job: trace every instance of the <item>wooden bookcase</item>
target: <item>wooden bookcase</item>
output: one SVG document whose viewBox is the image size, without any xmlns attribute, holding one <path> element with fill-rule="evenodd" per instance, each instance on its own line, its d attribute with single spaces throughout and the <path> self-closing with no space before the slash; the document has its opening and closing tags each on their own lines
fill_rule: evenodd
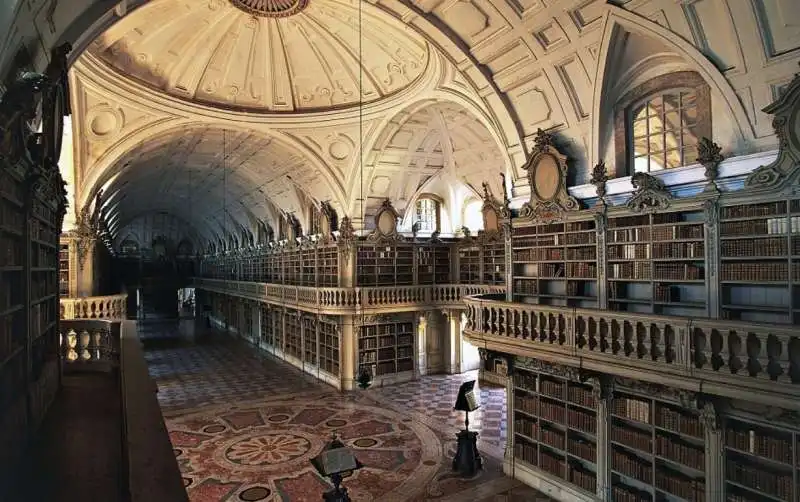
<svg viewBox="0 0 800 502">
<path fill-rule="evenodd" d="M 790 502 L 798 499 L 798 485 L 800 485 L 800 458 L 797 451 L 800 446 L 800 432 L 768 425 L 754 424 L 747 421 L 734 418 L 726 418 L 724 434 L 725 452 L 726 498 L 731 502 L 780 501 Z"/>
<path fill-rule="evenodd" d="M 402 285 L 411 285 L 414 281 L 413 273 L 414 267 L 414 246 L 407 244 L 376 245 L 360 242 L 357 249 L 356 284 L 360 287 Z"/>
<path fill-rule="evenodd" d="M 451 257 L 450 247 L 443 244 L 416 245 L 416 256 L 417 284 L 450 284 Z"/>
<path fill-rule="evenodd" d="M 505 244 L 502 242 L 492 242 L 484 245 L 482 249 L 482 261 L 481 265 L 482 275 L 478 282 L 479 284 L 494 285 L 505 285 L 506 281 L 505 258 Z"/>
<path fill-rule="evenodd" d="M 326 317 L 322 317 L 319 321 L 319 344 L 320 348 L 319 355 L 320 369 L 330 374 L 338 377 L 340 374 L 340 335 L 339 324 L 336 318 Z"/>
<path fill-rule="evenodd" d="M 358 341 L 359 356 L 358 361 L 359 367 L 366 366 L 370 368 L 374 376 L 380 376 L 413 371 L 414 367 L 414 341 L 413 324 L 410 320 L 400 322 L 382 322 L 360 326 Z"/>
<path fill-rule="evenodd" d="M 317 264 L 317 286 L 322 287 L 339 287 L 339 264 L 338 260 L 339 252 L 337 245 L 327 245 L 318 247 Z"/>
<path fill-rule="evenodd" d="M 760 322 L 800 323 L 800 298 L 798 298 L 800 279 L 800 199 L 783 200 L 720 207 L 720 310 L 721 318 Z"/>
<path fill-rule="evenodd" d="M 470 245 L 468 246 L 459 247 L 458 251 L 459 255 L 459 283 L 464 284 L 479 284 L 481 277 L 481 271 L 482 251 L 480 245 Z"/>
<path fill-rule="evenodd" d="M 312 248 L 303 248 L 297 252 L 300 256 L 301 264 L 301 270 L 299 280 L 297 284 L 303 286 L 316 286 L 316 271 L 317 267 L 316 258 L 316 249 Z"/>
<path fill-rule="evenodd" d="M 316 316 L 304 314 L 301 319 L 302 323 L 303 353 L 303 362 L 314 366 L 318 365 L 318 348 L 317 325 Z"/>
<path fill-rule="evenodd" d="M 260 308 L 260 314 L 261 318 L 260 327 L 260 337 L 261 343 L 268 346 L 275 347 L 275 343 L 276 339 L 275 334 L 275 327 L 274 318 L 277 311 L 268 307 L 267 305 L 262 304 Z"/>
<path fill-rule="evenodd" d="M 543 224 L 534 223 L 514 228 L 512 236 L 513 258 L 514 267 L 513 276 L 514 295 L 523 301 L 549 305 L 568 306 L 583 308 L 598 308 L 598 294 L 597 233 L 594 219 L 582 220 Z"/>
<path fill-rule="evenodd" d="M 514 407 L 513 411 L 514 429 L 513 445 L 515 459 L 525 463 L 530 467 L 561 479 L 592 495 L 597 492 L 596 466 L 597 446 L 596 440 L 598 419 L 597 414 L 597 403 L 590 386 L 555 376 L 535 372 L 516 366 L 513 377 Z"/>
<path fill-rule="evenodd" d="M 302 329 L 300 316 L 300 312 L 287 309 L 284 315 L 284 353 L 302 360 L 303 352 L 301 330 Z"/>
<path fill-rule="evenodd" d="M 69 241 L 61 241 L 59 247 L 59 292 L 60 296 L 65 297 L 71 296 L 70 293 L 70 246 Z"/>
<path fill-rule="evenodd" d="M 608 300 L 610 310 L 701 317 L 707 317 L 707 292 L 705 276 L 705 213 L 700 209 L 614 217 L 609 218 L 606 236 L 608 267 Z"/>
<path fill-rule="evenodd" d="M 615 390 L 611 408 L 610 425 L 610 456 L 612 495 L 614 501 L 646 501 L 659 500 L 703 502 L 705 498 L 705 461 L 704 432 L 698 415 L 676 405 L 647 396 Z"/>
</svg>

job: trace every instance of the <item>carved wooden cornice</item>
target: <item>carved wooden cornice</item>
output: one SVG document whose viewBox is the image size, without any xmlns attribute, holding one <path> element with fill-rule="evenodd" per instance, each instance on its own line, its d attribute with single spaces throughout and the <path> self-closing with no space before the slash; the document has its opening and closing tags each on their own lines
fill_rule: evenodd
<svg viewBox="0 0 800 502">
<path fill-rule="evenodd" d="M 638 172 L 631 177 L 631 183 L 634 189 L 633 193 L 626 205 L 628 209 L 635 213 L 654 212 L 667 209 L 670 205 L 672 200 L 672 196 L 662 181 L 646 173 Z"/>
<path fill-rule="evenodd" d="M 398 223 L 399 215 L 389 199 L 385 199 L 374 218 L 374 229 L 367 235 L 366 240 L 370 242 L 383 243 L 393 243 L 406 240 L 398 231 Z"/>
<path fill-rule="evenodd" d="M 520 217 L 547 222 L 563 219 L 565 212 L 580 210 L 580 203 L 568 193 L 567 184 L 568 167 L 566 162 L 567 158 L 554 147 L 552 136 L 539 128 L 536 134 L 534 150 L 531 157 L 523 167 L 527 172 L 528 182 L 531 189 L 530 199 L 522 207 L 520 211 Z"/>
</svg>

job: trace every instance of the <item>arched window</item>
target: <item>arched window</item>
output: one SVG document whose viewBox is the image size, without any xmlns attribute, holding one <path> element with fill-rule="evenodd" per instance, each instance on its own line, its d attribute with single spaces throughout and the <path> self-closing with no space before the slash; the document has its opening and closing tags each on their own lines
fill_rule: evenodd
<svg viewBox="0 0 800 502">
<path fill-rule="evenodd" d="M 701 137 L 711 137 L 711 107 L 709 86 L 696 72 L 677 72 L 655 78 L 635 88 L 620 101 L 617 111 L 615 138 L 618 165 L 627 167 L 627 175 L 637 172 L 655 172 L 695 164 L 697 160 L 697 146 Z"/>
<path fill-rule="evenodd" d="M 440 231 L 440 225 L 441 221 L 440 214 L 440 203 L 433 198 L 419 198 L 416 203 L 414 219 L 414 223 L 419 223 L 419 232 L 431 232 Z"/>
<path fill-rule="evenodd" d="M 479 200 L 471 200 L 464 206 L 463 225 L 472 231 L 476 232 L 483 229 L 483 215 L 482 213 L 483 201 Z"/>
<path fill-rule="evenodd" d="M 129 238 L 125 238 L 127 239 L 123 240 L 120 246 L 120 250 L 121 254 L 130 255 L 137 255 L 139 252 L 139 246 L 137 242 Z"/>
</svg>

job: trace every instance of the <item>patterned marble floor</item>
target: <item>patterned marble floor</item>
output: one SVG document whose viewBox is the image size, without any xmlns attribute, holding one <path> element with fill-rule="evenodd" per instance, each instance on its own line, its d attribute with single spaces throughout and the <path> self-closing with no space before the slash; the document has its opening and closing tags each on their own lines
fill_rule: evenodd
<svg viewBox="0 0 800 502">
<path fill-rule="evenodd" d="M 343 394 L 239 341 L 210 332 L 190 342 L 175 336 L 177 325 L 166 322 L 144 323 L 140 327 L 150 369 L 159 387 L 159 399 L 191 502 L 269 501 L 274 502 L 318 502 L 330 485 L 313 470 L 309 460 L 318 454 L 334 433 L 353 449 L 365 467 L 344 482 L 354 502 L 506 502 L 550 500 L 504 476 L 500 460 L 505 434 L 505 400 L 502 388 L 480 387 L 482 409 L 470 415 L 470 428 L 480 432 L 484 469 L 475 479 L 465 480 L 453 475 L 450 467 L 455 445 L 455 434 L 463 425 L 463 415 L 451 410 L 460 383 L 476 377 L 475 372 L 456 376 L 431 376 L 408 384 Z"/>
</svg>

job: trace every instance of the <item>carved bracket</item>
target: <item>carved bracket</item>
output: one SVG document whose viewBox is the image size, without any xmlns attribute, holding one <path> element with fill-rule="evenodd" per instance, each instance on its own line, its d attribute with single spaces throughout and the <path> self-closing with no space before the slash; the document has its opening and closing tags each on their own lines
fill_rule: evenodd
<svg viewBox="0 0 800 502">
<path fill-rule="evenodd" d="M 540 129 L 536 132 L 535 146 L 532 156 L 523 167 L 528 173 L 528 180 L 531 192 L 530 200 L 521 207 L 520 217 L 546 221 L 552 221 L 562 219 L 565 212 L 579 210 L 580 206 L 577 200 L 568 194 L 567 185 L 567 175 L 568 169 L 565 156 L 556 150 L 553 144 L 551 135 Z"/>
<path fill-rule="evenodd" d="M 646 173 L 637 172 L 631 178 L 631 182 L 634 188 L 632 198 L 627 202 L 627 206 L 631 211 L 639 213 L 646 212 L 654 212 L 667 209 L 671 205 L 672 196 L 666 188 L 663 182 L 656 178 Z"/>
</svg>

